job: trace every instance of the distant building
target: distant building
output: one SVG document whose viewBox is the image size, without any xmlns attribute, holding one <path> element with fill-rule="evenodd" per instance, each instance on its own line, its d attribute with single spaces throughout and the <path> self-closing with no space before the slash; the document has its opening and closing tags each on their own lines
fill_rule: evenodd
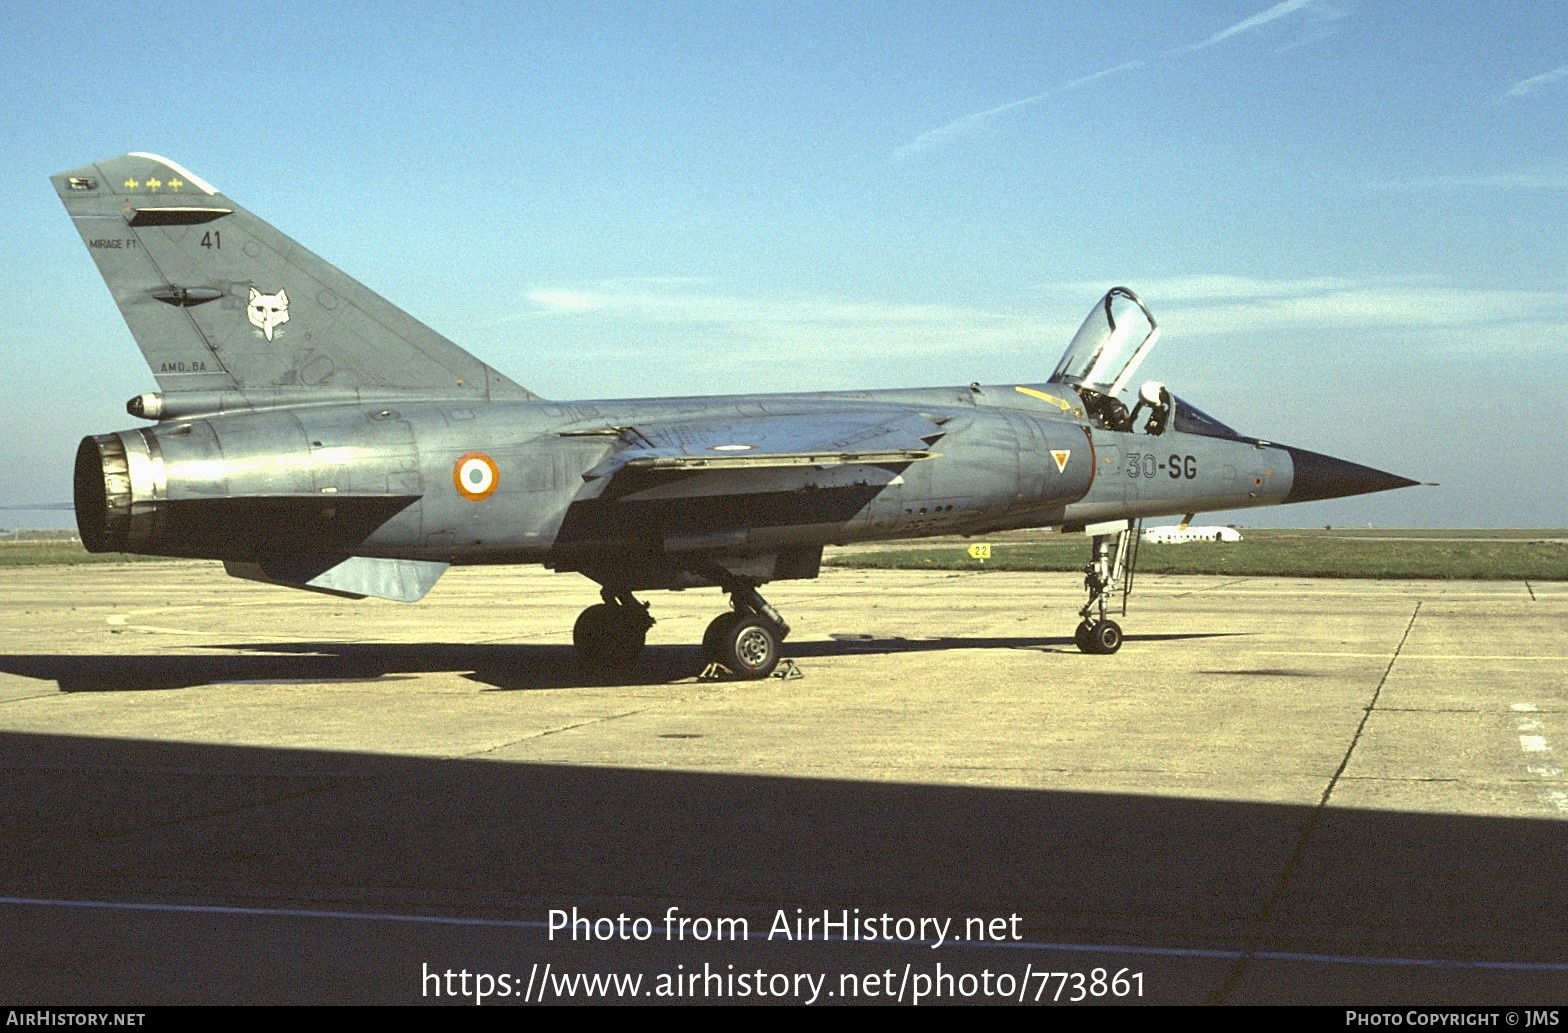
<svg viewBox="0 0 1568 1033">
<path fill-rule="evenodd" d="M 1242 536 L 1235 528 L 1220 526 L 1189 526 L 1170 525 L 1146 528 L 1142 533 L 1142 541 L 1152 544 L 1172 544 L 1194 542 L 1236 542 L 1241 540 Z"/>
</svg>

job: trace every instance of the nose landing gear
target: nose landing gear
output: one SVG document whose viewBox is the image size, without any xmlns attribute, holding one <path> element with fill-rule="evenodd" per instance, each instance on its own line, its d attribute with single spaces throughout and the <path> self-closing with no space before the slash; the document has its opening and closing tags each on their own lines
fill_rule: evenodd
<svg viewBox="0 0 1568 1033">
<path fill-rule="evenodd" d="M 1117 530 L 1094 534 L 1095 527 L 1088 529 L 1092 535 L 1091 561 L 1085 566 L 1085 587 L 1089 594 L 1089 600 L 1079 612 L 1081 620 L 1075 631 L 1075 643 L 1082 653 L 1094 655 L 1109 655 L 1118 651 L 1123 641 L 1122 629 L 1108 614 L 1108 601 L 1119 589 L 1122 593 L 1124 615 L 1126 594 L 1130 589 L 1136 550 L 1137 530 L 1125 522 L 1119 522 Z"/>
</svg>

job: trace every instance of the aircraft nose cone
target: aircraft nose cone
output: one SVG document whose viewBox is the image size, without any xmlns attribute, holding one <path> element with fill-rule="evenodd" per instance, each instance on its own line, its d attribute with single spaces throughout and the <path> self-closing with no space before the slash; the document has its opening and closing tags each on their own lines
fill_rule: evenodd
<svg viewBox="0 0 1568 1033">
<path fill-rule="evenodd" d="M 1418 485 L 1417 481 L 1318 453 L 1289 446 L 1281 446 L 1291 456 L 1294 470 L 1291 489 L 1282 502 L 1287 503 L 1337 498 Z"/>
</svg>

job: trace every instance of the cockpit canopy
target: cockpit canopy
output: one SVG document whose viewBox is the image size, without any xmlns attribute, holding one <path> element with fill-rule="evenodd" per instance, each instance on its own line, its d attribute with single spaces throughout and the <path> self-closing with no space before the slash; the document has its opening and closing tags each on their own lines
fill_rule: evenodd
<svg viewBox="0 0 1568 1033">
<path fill-rule="evenodd" d="M 1158 436 L 1171 427 L 1177 432 L 1237 440 L 1253 441 L 1186 401 L 1169 393 L 1163 384 L 1152 380 L 1142 385 L 1132 410 L 1118 398 L 1160 336 L 1160 329 L 1147 307 L 1132 290 L 1119 286 L 1108 291 L 1089 314 L 1064 353 L 1049 381 L 1072 387 L 1084 403 L 1085 410 L 1093 423 L 1110 430 L 1133 432 L 1141 414 L 1147 413 L 1142 432 Z"/>
<path fill-rule="evenodd" d="M 1050 380 L 1112 397 L 1122 392 L 1147 354 L 1158 340 L 1160 331 L 1151 313 L 1134 292 L 1119 286 L 1113 288 L 1095 305 L 1067 348 Z"/>
</svg>

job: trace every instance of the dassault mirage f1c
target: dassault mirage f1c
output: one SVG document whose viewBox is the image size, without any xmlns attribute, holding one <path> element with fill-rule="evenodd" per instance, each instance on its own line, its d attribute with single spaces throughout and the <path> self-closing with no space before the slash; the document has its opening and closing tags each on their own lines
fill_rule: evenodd
<svg viewBox="0 0 1568 1033">
<path fill-rule="evenodd" d="M 82 540 L 89 550 L 217 559 L 236 577 L 352 597 L 420 600 L 451 564 L 537 563 L 599 583 L 601 600 L 579 616 L 572 637 L 584 663 L 598 667 L 628 666 L 641 654 L 653 617 L 633 593 L 717 586 L 731 603 L 706 629 L 704 657 L 745 679 L 773 672 L 789 625 L 757 590 L 772 580 L 815 578 L 825 544 L 1046 527 L 1087 535 L 1091 546 L 1076 642 L 1085 653 L 1114 654 L 1123 637 L 1107 606 L 1125 582 L 1136 519 L 1349 496 L 1412 485 L 1417 481 L 1239 433 L 1152 381 L 1127 394 L 1133 375 L 1160 335 L 1153 316 L 1133 291 L 1117 286 L 1099 300 L 1044 383 L 799 394 L 555 402 L 536 396 L 302 247 L 169 159 L 137 152 L 59 174 L 52 179 L 161 388 L 129 400 L 128 412 L 153 424 L 83 439 L 77 452 L 73 496 Z"/>
</svg>

